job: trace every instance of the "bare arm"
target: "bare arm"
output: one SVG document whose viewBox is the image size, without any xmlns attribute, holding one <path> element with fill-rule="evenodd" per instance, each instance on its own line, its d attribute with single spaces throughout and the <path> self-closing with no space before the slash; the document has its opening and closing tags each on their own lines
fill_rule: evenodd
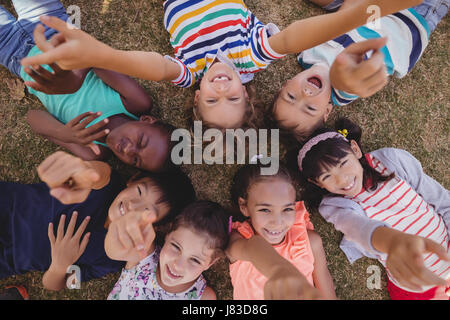
<svg viewBox="0 0 450 320">
<path fill-rule="evenodd" d="M 94 68 L 93 70 L 98 77 L 105 83 L 120 94 L 125 108 L 130 112 L 136 115 L 147 114 L 151 111 L 152 105 L 152 101 L 151 99 L 143 87 L 135 80 L 123 74 L 109 70 Z"/>
<path fill-rule="evenodd" d="M 280 54 L 287 54 L 300 52 L 335 38 L 349 31 L 367 23 L 369 18 L 374 12 L 366 10 L 372 5 L 377 6 L 380 10 L 380 17 L 420 4 L 422 0 L 362 0 L 345 7 L 336 12 L 308 18 L 303 20 L 296 21 L 280 32 L 274 35 L 269 38 L 269 43 L 272 49 Z"/>
<path fill-rule="evenodd" d="M 33 131 L 45 137 L 56 144 L 65 148 L 75 155 L 80 157 L 84 160 L 100 160 L 106 158 L 109 154 L 107 149 L 102 146 L 98 146 L 99 154 L 95 154 L 91 148 L 83 144 L 70 142 L 74 139 L 72 132 L 68 131 L 66 126 L 47 112 L 42 110 L 29 110 L 27 113 L 27 120 Z M 105 123 L 99 122 L 97 127 L 102 127 Z M 96 129 L 94 128 L 90 130 Z"/>
<path fill-rule="evenodd" d="M 59 31 L 48 43 L 44 33 L 44 27 L 40 24 L 35 28 L 34 35 L 35 42 L 43 54 L 25 58 L 20 62 L 25 66 L 40 64 L 46 64 L 57 61 L 59 66 L 65 70 L 79 69 L 89 67 L 93 67 L 111 70 L 127 75 L 152 81 L 173 80 L 179 76 L 180 72 L 180 68 L 177 63 L 164 58 L 161 54 L 154 52 L 128 51 L 116 50 L 97 40 L 82 30 L 69 28 L 64 21 L 55 17 L 47 16 L 41 16 L 41 22 L 49 27 Z"/>
<path fill-rule="evenodd" d="M 251 262 L 257 270 L 267 277 L 267 281 L 264 287 L 264 295 L 265 299 L 318 299 L 319 295 L 316 289 L 311 286 L 303 275 L 299 272 L 295 266 L 278 254 L 270 244 L 260 236 L 256 235 L 249 239 L 244 239 L 237 233 L 233 233 L 231 237 L 230 244 L 226 252 L 231 261 L 241 260 Z"/>
<path fill-rule="evenodd" d="M 326 257 L 322 243 L 321 237 L 317 233 L 313 231 L 308 231 L 308 235 L 314 257 L 314 265 L 313 278 L 315 287 L 320 291 L 323 298 L 329 300 L 333 300 L 337 299 L 334 288 L 333 280 L 328 269 L 327 264 Z"/>
</svg>

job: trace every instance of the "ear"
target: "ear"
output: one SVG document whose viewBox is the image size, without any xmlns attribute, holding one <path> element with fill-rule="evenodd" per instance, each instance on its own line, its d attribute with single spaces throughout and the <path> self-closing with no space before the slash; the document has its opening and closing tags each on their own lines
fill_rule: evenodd
<svg viewBox="0 0 450 320">
<path fill-rule="evenodd" d="M 194 101 L 194 105 L 197 106 L 198 106 L 198 103 L 200 94 L 200 90 L 196 90 L 195 92 Z"/>
<path fill-rule="evenodd" d="M 142 115 L 139 120 L 140 121 L 146 122 L 152 124 L 154 123 L 159 120 L 155 118 L 155 117 L 147 115 Z"/>
<path fill-rule="evenodd" d="M 249 217 L 249 215 L 247 205 L 247 201 L 241 197 L 240 198 L 239 196 L 238 201 L 239 208 L 241 212 L 244 216 Z"/>
<path fill-rule="evenodd" d="M 242 85 L 245 99 L 248 101 L 249 101 L 249 96 L 246 88 L 245 85 Z"/>
<path fill-rule="evenodd" d="M 355 140 L 351 140 L 350 143 L 351 148 L 353 152 L 357 158 L 358 159 L 360 159 L 362 156 L 362 152 L 359 146 Z"/>
<path fill-rule="evenodd" d="M 324 123 L 325 122 L 327 121 L 330 114 L 333 108 L 333 105 L 329 103 L 328 103 L 326 107 L 325 112 L 323 116 Z"/>
</svg>

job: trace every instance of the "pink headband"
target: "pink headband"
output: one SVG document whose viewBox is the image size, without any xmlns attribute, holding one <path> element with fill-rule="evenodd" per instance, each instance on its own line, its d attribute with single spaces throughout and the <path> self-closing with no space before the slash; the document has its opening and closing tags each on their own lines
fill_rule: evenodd
<svg viewBox="0 0 450 320">
<path fill-rule="evenodd" d="M 335 132 L 325 132 L 314 137 L 307 142 L 299 151 L 297 161 L 298 159 L 298 166 L 301 172 L 303 170 L 302 166 L 302 162 L 307 153 L 308 152 L 309 152 L 311 148 L 320 142 L 331 138 L 339 137 L 345 140 L 346 141 L 348 141 L 344 136 L 339 133 Z"/>
</svg>

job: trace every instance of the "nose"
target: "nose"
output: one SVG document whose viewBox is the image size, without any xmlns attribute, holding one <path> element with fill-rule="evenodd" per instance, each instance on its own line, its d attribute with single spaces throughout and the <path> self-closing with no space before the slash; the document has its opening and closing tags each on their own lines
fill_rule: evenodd
<svg viewBox="0 0 450 320">
<path fill-rule="evenodd" d="M 216 91 L 220 92 L 224 92 L 228 90 L 229 86 L 229 85 L 228 81 L 217 81 L 213 83 Z"/>
<path fill-rule="evenodd" d="M 145 210 L 146 208 L 145 203 L 144 205 L 141 201 L 131 200 L 127 200 L 129 201 L 125 201 L 125 205 L 129 212 L 137 212 Z"/>
<path fill-rule="evenodd" d="M 134 145 L 135 144 L 129 143 L 124 147 L 123 151 L 125 155 L 132 156 L 136 153 L 136 149 Z"/>
<path fill-rule="evenodd" d="M 274 227 L 278 226 L 282 224 L 282 217 L 281 213 L 274 213 L 272 216 L 272 221 L 271 221 Z"/>
<path fill-rule="evenodd" d="M 305 86 L 303 89 L 304 94 L 309 97 L 313 95 L 313 91 L 309 88 Z"/>
</svg>

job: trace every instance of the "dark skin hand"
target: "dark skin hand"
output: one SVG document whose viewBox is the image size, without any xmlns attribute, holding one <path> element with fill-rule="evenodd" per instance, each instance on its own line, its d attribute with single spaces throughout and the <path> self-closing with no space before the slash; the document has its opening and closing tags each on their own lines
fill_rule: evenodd
<svg viewBox="0 0 450 320">
<path fill-rule="evenodd" d="M 28 67 L 24 68 L 24 71 L 35 81 L 26 81 L 25 85 L 47 94 L 72 94 L 79 90 L 82 85 L 87 73 L 89 72 L 89 68 L 70 71 L 71 70 L 63 70 L 56 64 L 54 63 L 49 65 L 53 71 L 52 73 L 39 65 L 32 68 Z"/>
</svg>

